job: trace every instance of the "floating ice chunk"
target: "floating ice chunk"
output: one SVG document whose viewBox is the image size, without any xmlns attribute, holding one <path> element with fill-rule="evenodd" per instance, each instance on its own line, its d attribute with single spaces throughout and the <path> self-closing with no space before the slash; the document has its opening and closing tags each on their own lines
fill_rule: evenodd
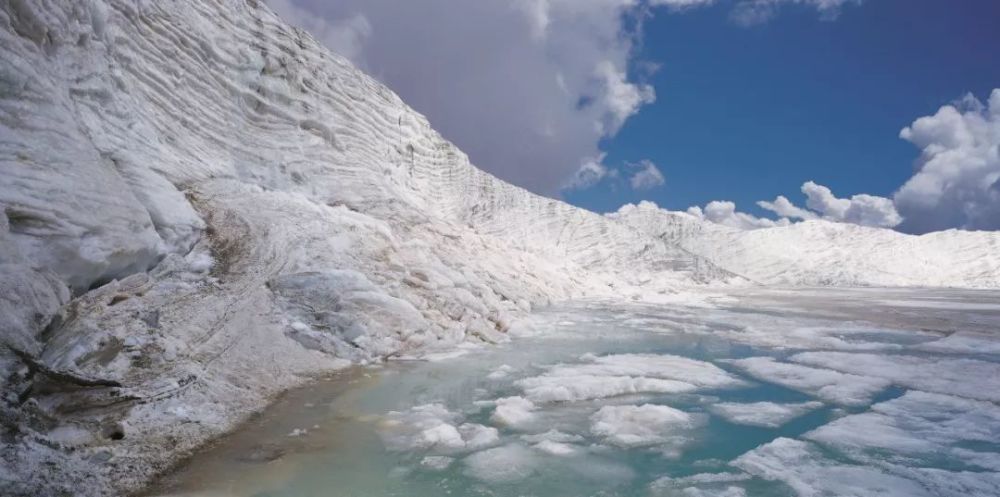
<svg viewBox="0 0 1000 497">
<path fill-rule="evenodd" d="M 960 332 L 956 332 L 942 339 L 922 344 L 918 347 L 919 349 L 937 352 L 967 354 L 989 354 L 1000 355 L 1000 336 L 975 333 Z"/>
<path fill-rule="evenodd" d="M 421 466 L 434 470 L 443 470 L 449 467 L 453 462 L 455 458 L 444 456 L 426 456 L 420 462 Z"/>
<path fill-rule="evenodd" d="M 518 380 L 517 385 L 523 389 L 526 397 L 535 402 L 553 402 L 586 400 L 641 393 L 681 393 L 693 391 L 698 387 L 685 382 L 652 378 L 636 378 L 624 376 L 543 376 Z"/>
<path fill-rule="evenodd" d="M 733 486 L 729 486 L 721 489 L 704 489 L 696 487 L 689 487 L 681 490 L 681 495 L 685 497 L 746 497 L 746 490 L 740 487 Z"/>
<path fill-rule="evenodd" d="M 609 443 L 623 447 L 637 447 L 672 442 L 683 441 L 684 437 L 677 433 L 695 426 L 695 419 L 688 413 L 666 406 L 646 404 L 641 406 L 605 406 L 591 417 L 591 432 L 604 438 Z"/>
<path fill-rule="evenodd" d="M 493 371 L 488 374 L 487 378 L 491 380 L 498 380 L 506 378 L 510 373 L 514 371 L 514 368 L 506 364 L 503 364 Z"/>
<path fill-rule="evenodd" d="M 445 452 L 479 448 L 495 443 L 499 438 L 499 432 L 494 428 L 472 423 L 464 423 L 457 427 L 453 424 L 460 417 L 440 404 L 427 404 L 414 407 L 406 412 L 390 412 L 380 427 L 380 433 L 388 449 L 397 451 L 418 450 L 436 450 Z"/>
<path fill-rule="evenodd" d="M 564 456 L 575 454 L 578 448 L 573 445 L 549 440 L 544 440 L 532 446 L 536 449 L 551 455 Z"/>
<path fill-rule="evenodd" d="M 817 396 L 825 400 L 844 405 L 864 405 L 870 403 L 872 397 L 889 386 L 891 382 L 878 378 L 872 378 L 823 369 L 817 369 L 800 365 L 780 362 L 768 357 L 754 357 L 728 361 L 749 374 L 763 381 L 774 383 Z"/>
<path fill-rule="evenodd" d="M 307 434 L 309 430 L 296 428 L 286 435 L 289 437 L 294 437 L 292 438 L 303 436 Z"/>
<path fill-rule="evenodd" d="M 938 394 L 910 391 L 901 397 L 872 406 L 871 411 L 843 417 L 806 434 L 806 438 L 837 449 L 855 460 L 867 463 L 893 462 L 910 465 L 916 460 L 927 466 L 940 466 L 943 459 L 950 468 L 957 464 L 976 469 L 1000 471 L 1000 449 L 995 445 L 1000 439 L 1000 407 L 994 404 Z M 988 444 L 993 447 L 975 450 L 968 445 L 978 443 Z"/>
<path fill-rule="evenodd" d="M 466 457 L 464 461 L 466 474 L 474 478 L 491 483 L 508 483 L 522 480 L 534 473 L 539 461 L 539 457 L 537 453 L 519 444 L 509 444 L 478 452 Z"/>
<path fill-rule="evenodd" d="M 529 399 L 536 402 L 573 401 L 640 393 L 680 393 L 689 392 L 701 387 L 713 388 L 728 387 L 740 385 L 742 381 L 710 363 L 671 355 L 631 354 L 622 354 L 600 357 L 589 355 L 581 357 L 583 364 L 562 364 L 551 367 L 544 375 L 519 380 L 516 384 L 522 388 Z"/>
<path fill-rule="evenodd" d="M 570 434 L 553 429 L 541 434 L 522 435 L 521 439 L 531 443 L 538 443 L 546 441 L 565 443 L 572 442 L 581 442 L 585 439 L 580 435 Z"/>
<path fill-rule="evenodd" d="M 494 402 L 496 406 L 493 414 L 491 420 L 501 425 L 512 427 L 516 427 L 534 419 L 535 404 L 529 400 L 518 396 L 514 396 L 498 399 Z"/>
<path fill-rule="evenodd" d="M 789 403 L 783 404 L 768 402 L 744 403 L 718 403 L 709 407 L 709 411 L 716 415 L 721 417 L 732 423 L 737 424 L 770 428 L 777 428 L 794 419 L 822 406 L 821 402 L 812 401 L 801 403 Z"/>
<path fill-rule="evenodd" d="M 591 361 L 589 364 L 568 365 L 559 365 L 552 368 L 546 374 L 550 376 L 577 376 L 581 375 L 602 376 L 618 376 L 641 377 L 677 380 L 700 387 L 714 388 L 729 387 L 742 385 L 742 381 L 711 363 L 673 355 L 637 354 L 618 354 L 599 357 L 587 356 L 580 359 Z"/>
<path fill-rule="evenodd" d="M 725 473 L 704 473 L 678 478 L 664 477 L 656 480 L 650 484 L 651 495 L 664 495 L 673 496 L 677 495 L 697 497 L 746 497 L 745 489 L 730 484 L 751 479 L 750 475 L 743 473 Z"/>
<path fill-rule="evenodd" d="M 921 485 L 909 479 L 889 474 L 876 468 L 839 463 L 824 457 L 819 449 L 806 442 L 784 438 L 779 438 L 740 456 L 732 464 L 736 467 L 761 478 L 781 481 L 788 485 L 801 497 L 823 497 L 827 496 L 848 497 L 929 497 L 933 495 Z"/>
<path fill-rule="evenodd" d="M 856 326 L 803 326 L 786 329 L 776 328 L 772 322 L 744 326 L 737 331 L 731 331 L 726 335 L 742 342 L 765 347 L 801 349 L 814 349 L 855 351 L 898 350 L 909 344 L 933 340 L 940 336 L 931 333 L 916 331 Z"/>
<path fill-rule="evenodd" d="M 915 389 L 996 402 L 1000 401 L 1000 363 L 989 362 L 971 359 L 944 357 L 928 357 L 908 355 L 897 355 L 855 354 L 839 352 L 807 352 L 791 356 L 792 361 L 854 374 L 880 378 L 899 385 Z"/>
</svg>

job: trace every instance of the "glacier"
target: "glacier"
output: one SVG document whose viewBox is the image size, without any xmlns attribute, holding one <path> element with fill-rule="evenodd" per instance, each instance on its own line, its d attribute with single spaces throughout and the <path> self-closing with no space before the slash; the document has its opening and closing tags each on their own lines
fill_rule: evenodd
<svg viewBox="0 0 1000 497">
<path fill-rule="evenodd" d="M 334 371 L 385 360 L 445 356 L 484 344 L 505 343 L 527 312 L 558 302 L 583 298 L 668 304 L 704 302 L 717 292 L 759 284 L 1000 288 L 1000 233 L 951 231 L 914 237 L 890 231 L 819 221 L 742 233 L 644 204 L 601 216 L 512 186 L 471 165 L 468 158 L 388 88 L 280 19 L 259 1 L 13 0 L 0 4 L 0 267 L 0 423 L 10 435 L 2 443 L 0 479 L 12 495 L 106 495 L 133 492 L 208 440 L 232 429 L 283 391 Z M 579 367 L 605 388 L 668 391 L 696 388 L 690 378 L 628 376 L 599 363 Z M 483 435 L 440 421 L 440 443 L 469 444 Z M 522 446 L 496 447 L 497 458 L 517 460 Z M 787 366 L 805 372 L 818 356 Z M 532 401 L 548 397 L 525 388 Z M 856 377 L 848 370 L 827 376 Z"/>
</svg>

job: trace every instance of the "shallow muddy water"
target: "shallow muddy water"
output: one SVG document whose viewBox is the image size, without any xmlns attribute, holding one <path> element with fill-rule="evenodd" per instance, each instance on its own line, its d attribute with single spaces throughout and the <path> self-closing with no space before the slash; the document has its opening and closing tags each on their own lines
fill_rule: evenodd
<svg viewBox="0 0 1000 497">
<path fill-rule="evenodd" d="M 510 343 L 462 350 L 463 355 L 429 361 L 399 361 L 359 370 L 291 392 L 234 434 L 214 444 L 157 484 L 150 495 L 300 496 L 349 497 L 406 496 L 637 496 L 944 495 L 999 495 L 1000 486 L 1000 294 L 992 292 L 758 290 L 716 298 L 712 306 L 634 305 L 586 302 L 544 310 L 516 323 Z"/>
</svg>

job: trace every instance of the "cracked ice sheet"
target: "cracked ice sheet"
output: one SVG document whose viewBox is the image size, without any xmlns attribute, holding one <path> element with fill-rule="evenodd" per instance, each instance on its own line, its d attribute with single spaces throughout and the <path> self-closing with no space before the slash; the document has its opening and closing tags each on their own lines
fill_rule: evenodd
<svg viewBox="0 0 1000 497">
<path fill-rule="evenodd" d="M 840 372 L 877 378 L 909 388 L 995 402 L 1000 401 L 1000 364 L 972 359 L 944 357 L 926 357 L 907 355 L 881 355 L 860 353 L 856 354 L 840 352 L 807 352 L 793 355 L 790 360 L 798 363 L 835 370 Z"/>
<path fill-rule="evenodd" d="M 638 393 L 685 393 L 701 388 L 716 388 L 740 386 L 745 383 L 711 363 L 670 355 L 634 354 L 620 354 L 600 357 L 586 357 L 587 362 L 579 364 L 561 364 L 553 366 L 543 375 L 520 380 L 515 384 L 523 389 L 527 398 L 535 402 L 572 401 L 601 398 Z"/>
<path fill-rule="evenodd" d="M 754 357 L 750 358 L 726 361 L 760 380 L 777 384 L 803 392 L 837 404 L 852 406 L 865 405 L 871 402 L 872 398 L 891 384 L 888 380 L 842 373 L 828 369 L 818 369 L 797 364 L 780 362 L 770 357 Z"/>
<path fill-rule="evenodd" d="M 770 402 L 740 403 L 719 403 L 712 405 L 708 408 L 711 413 L 723 418 L 731 423 L 769 428 L 777 428 L 792 420 L 824 405 L 820 402 L 813 401 L 801 403 L 786 403 L 782 404 Z"/>
<path fill-rule="evenodd" d="M 942 466 L 953 467 L 957 463 L 970 469 L 1000 471 L 1000 408 L 994 404 L 938 394 L 910 391 L 901 397 L 872 406 L 871 411 L 843 417 L 805 434 L 806 438 L 836 449 L 856 461 L 869 464 L 889 463 L 904 464 L 908 466 Z M 978 444 L 985 444 L 977 450 L 968 446 Z"/>
<path fill-rule="evenodd" d="M 936 497 L 917 482 L 870 467 L 845 464 L 826 458 L 817 447 L 807 442 L 785 438 L 779 438 L 744 454 L 735 460 L 732 465 L 760 478 L 780 481 L 788 485 L 801 497 L 824 497 L 828 496 L 847 497 Z"/>
</svg>

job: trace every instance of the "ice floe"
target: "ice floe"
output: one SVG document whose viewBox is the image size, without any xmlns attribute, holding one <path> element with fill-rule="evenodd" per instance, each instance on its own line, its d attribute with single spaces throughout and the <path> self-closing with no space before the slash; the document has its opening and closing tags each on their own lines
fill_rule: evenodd
<svg viewBox="0 0 1000 497">
<path fill-rule="evenodd" d="M 739 457 L 732 464 L 752 475 L 769 480 L 777 480 L 789 485 L 800 497 L 824 497 L 828 496 L 847 497 L 933 497 L 931 493 L 917 482 L 871 467 L 841 463 L 824 456 L 821 450 L 807 442 L 780 437 Z"/>
<path fill-rule="evenodd" d="M 871 378 L 876 378 L 910 388 L 996 402 L 1000 401 L 1000 363 L 964 358 L 918 356 L 914 355 L 829 352 L 803 352 L 789 358 L 795 362 L 856 375 L 864 375 Z"/>
<path fill-rule="evenodd" d="M 781 362 L 769 357 L 753 357 L 749 358 L 727 361 L 731 364 L 742 369 L 752 376 L 761 380 L 781 385 L 813 395 L 830 402 L 849 406 L 869 404 L 874 396 L 889 386 L 891 382 L 884 379 L 842 373 L 828 369 L 819 369 L 796 364 Z"/>
<path fill-rule="evenodd" d="M 841 418 L 807 433 L 806 438 L 836 449 L 853 459 L 868 464 L 889 463 L 932 466 L 941 465 L 949 467 L 962 466 L 972 470 L 1000 471 L 1000 407 L 993 403 L 966 399 L 947 395 L 911 391 L 898 398 L 872 406 L 870 411 Z"/>
<path fill-rule="evenodd" d="M 414 407 L 404 412 L 390 412 L 380 424 L 380 434 L 388 448 L 395 451 L 430 450 L 445 452 L 452 452 L 483 447 L 496 443 L 499 439 L 497 428 L 489 427 L 474 423 L 459 423 L 460 416 L 450 411 L 442 404 L 426 404 Z"/>
<path fill-rule="evenodd" d="M 536 452 L 520 444 L 509 444 L 474 453 L 464 459 L 465 473 L 474 478 L 491 483 L 508 483 L 522 480 L 535 472 L 541 456 Z"/>
<path fill-rule="evenodd" d="M 523 389 L 527 398 L 536 402 L 573 401 L 640 393 L 679 393 L 690 392 L 700 388 L 713 388 L 734 387 L 744 384 L 739 379 L 710 363 L 672 355 L 632 354 L 620 354 L 600 357 L 592 356 L 582 357 L 583 363 L 555 365 L 539 376 L 519 380 L 516 384 Z"/>
<path fill-rule="evenodd" d="M 822 406 L 821 402 L 811 401 L 800 403 L 775 403 L 771 402 L 733 403 L 726 402 L 714 404 L 709 407 L 710 412 L 725 419 L 730 423 L 771 428 L 777 428 L 794 419 Z"/>
<path fill-rule="evenodd" d="M 533 412 L 536 408 L 534 403 L 522 397 L 516 396 L 497 399 L 495 402 L 495 409 L 491 417 L 492 421 L 501 425 L 511 427 L 517 427 L 533 419 L 535 415 Z"/>
<path fill-rule="evenodd" d="M 690 414 L 667 406 L 648 404 L 638 406 L 604 406 L 591 417 L 591 433 L 601 437 L 608 443 L 623 447 L 636 447 L 662 444 L 670 442 L 672 446 L 687 440 L 683 433 L 697 424 L 697 419 Z"/>
</svg>

